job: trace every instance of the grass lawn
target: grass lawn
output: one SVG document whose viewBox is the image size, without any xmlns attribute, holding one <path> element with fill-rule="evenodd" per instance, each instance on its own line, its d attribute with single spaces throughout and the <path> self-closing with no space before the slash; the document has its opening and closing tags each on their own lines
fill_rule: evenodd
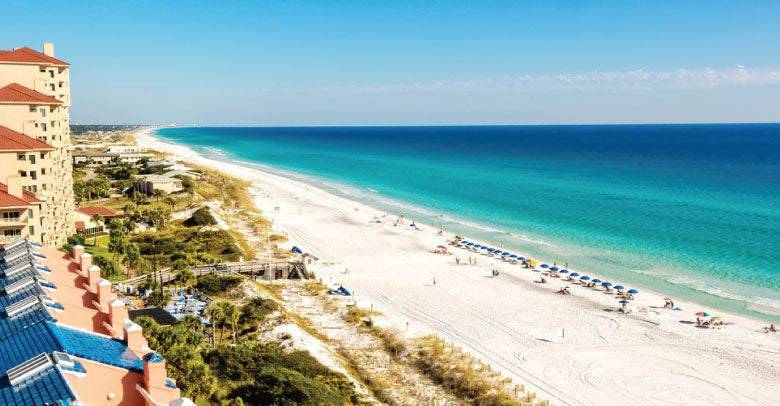
<svg viewBox="0 0 780 406">
<path fill-rule="evenodd" d="M 108 245 L 110 239 L 108 235 L 98 235 L 96 245 L 92 245 L 96 237 L 87 237 L 85 243 L 85 251 L 94 257 L 95 256 L 102 256 L 111 259 L 114 255 L 108 251 Z M 105 278 L 111 282 L 118 282 L 127 279 L 127 275 L 123 272 L 118 275 Z"/>
</svg>

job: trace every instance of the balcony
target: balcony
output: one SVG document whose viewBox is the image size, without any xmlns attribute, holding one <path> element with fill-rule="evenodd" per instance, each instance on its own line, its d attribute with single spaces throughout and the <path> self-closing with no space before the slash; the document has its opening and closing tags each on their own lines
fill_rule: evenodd
<svg viewBox="0 0 780 406">
<path fill-rule="evenodd" d="M 22 235 L 10 236 L 0 235 L 0 246 L 18 241 L 20 239 L 24 237 Z"/>
</svg>

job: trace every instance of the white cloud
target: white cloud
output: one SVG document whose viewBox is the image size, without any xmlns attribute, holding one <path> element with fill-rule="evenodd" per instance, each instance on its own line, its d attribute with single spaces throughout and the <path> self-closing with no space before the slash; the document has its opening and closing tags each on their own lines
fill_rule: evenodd
<svg viewBox="0 0 780 406">
<path fill-rule="evenodd" d="M 453 91 L 495 91 L 558 90 L 636 90 L 713 88 L 722 86 L 780 84 L 780 69 L 747 68 L 741 64 L 733 68 L 717 69 L 708 68 L 698 69 L 680 69 L 668 71 L 637 70 L 554 74 L 509 76 L 498 78 L 471 80 L 451 80 L 359 85 L 339 85 L 321 86 L 306 90 L 348 92 L 400 92 L 415 91 L 430 92 Z"/>
</svg>

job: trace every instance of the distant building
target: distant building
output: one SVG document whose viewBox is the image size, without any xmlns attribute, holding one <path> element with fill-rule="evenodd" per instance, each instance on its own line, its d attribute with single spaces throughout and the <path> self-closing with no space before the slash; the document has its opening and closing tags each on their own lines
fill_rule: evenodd
<svg viewBox="0 0 780 406">
<path fill-rule="evenodd" d="M 113 153 L 72 153 L 72 158 L 73 164 L 87 163 L 91 163 L 95 164 L 102 165 L 110 164 L 114 159 L 119 157 L 119 154 Z"/>
<path fill-rule="evenodd" d="M 0 285 L 5 286 L 0 296 L 4 309 L 0 316 L 0 402 L 5 406 L 50 405 L 167 406 L 194 405 L 188 398 L 182 398 L 175 381 L 167 376 L 165 359 L 149 348 L 140 326 L 131 321 L 125 303 L 112 294 L 112 283 L 100 277 L 100 268 L 92 265 L 91 256 L 80 246 L 74 246 L 72 257 L 53 248 L 43 247 L 28 240 L 19 240 L 0 249 Z"/>
<path fill-rule="evenodd" d="M 33 227 L 37 233 L 29 238 L 51 245 L 61 245 L 74 230 L 71 215 L 74 205 L 70 157 L 68 149 L 70 144 L 69 114 L 70 100 L 69 64 L 54 57 L 54 46 L 50 43 L 44 43 L 42 53 L 25 47 L 11 50 L 0 50 L 0 127 L 0 181 L 16 175 L 21 177 L 22 187 L 34 194 L 41 201 L 40 216 Z"/>
<path fill-rule="evenodd" d="M 134 190 L 147 194 L 152 194 L 155 189 L 161 190 L 167 193 L 171 193 L 180 190 L 182 187 L 182 182 L 180 179 L 172 177 L 157 175 L 146 175 L 142 176 L 139 176 L 140 180 L 135 181 L 133 185 Z"/>
<path fill-rule="evenodd" d="M 104 219 L 104 221 L 113 218 L 120 218 L 122 215 L 112 210 L 102 207 L 85 207 L 74 210 L 75 227 L 76 232 L 83 235 L 104 232 L 104 223 L 97 223 L 92 220 L 92 216 L 95 214 L 100 214 Z"/>
<path fill-rule="evenodd" d="M 107 147 L 106 152 L 113 153 L 119 153 L 140 152 L 144 152 L 147 150 L 145 147 L 133 145 L 113 145 Z"/>
</svg>

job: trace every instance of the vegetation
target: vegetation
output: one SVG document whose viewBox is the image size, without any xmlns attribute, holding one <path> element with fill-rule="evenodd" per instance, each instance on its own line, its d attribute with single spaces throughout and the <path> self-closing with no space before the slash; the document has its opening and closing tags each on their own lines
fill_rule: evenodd
<svg viewBox="0 0 780 406">
<path fill-rule="evenodd" d="M 242 278 L 235 276 L 222 276 L 211 274 L 206 274 L 197 278 L 197 283 L 196 288 L 200 291 L 208 295 L 213 296 L 220 295 L 240 285 L 242 281 Z"/>
<path fill-rule="evenodd" d="M 216 219 L 212 215 L 207 207 L 202 207 L 194 212 L 191 217 L 184 222 L 184 225 L 191 227 L 197 227 L 217 224 Z"/>
</svg>

